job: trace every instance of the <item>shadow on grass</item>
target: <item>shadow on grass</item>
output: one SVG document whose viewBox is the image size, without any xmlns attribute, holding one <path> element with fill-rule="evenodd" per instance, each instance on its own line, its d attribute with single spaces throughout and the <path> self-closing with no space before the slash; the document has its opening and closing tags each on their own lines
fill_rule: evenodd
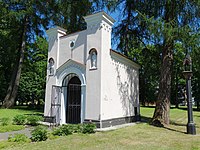
<svg viewBox="0 0 200 150">
<path fill-rule="evenodd" d="M 152 126 L 165 129 L 176 132 L 181 133 L 182 133 L 186 134 L 187 133 L 176 129 L 174 129 L 168 126 L 158 126 L 154 125 L 151 123 L 152 119 L 152 118 L 144 116 L 141 116 L 141 123 L 147 123 L 151 126 Z M 172 121 L 170 121 L 170 124 L 176 126 L 187 126 L 185 124 L 179 123 Z"/>
<path fill-rule="evenodd" d="M 186 126 L 186 124 L 181 123 L 177 123 L 173 121 L 170 121 L 171 126 L 172 125 L 179 126 Z"/>
<path fill-rule="evenodd" d="M 144 116 L 141 116 L 141 123 L 149 123 L 150 125 L 150 123 L 152 119 L 152 118 Z"/>
<path fill-rule="evenodd" d="M 186 134 L 186 132 L 180 131 L 176 129 L 170 128 L 165 126 L 162 128 L 172 131 L 182 133 Z"/>
</svg>

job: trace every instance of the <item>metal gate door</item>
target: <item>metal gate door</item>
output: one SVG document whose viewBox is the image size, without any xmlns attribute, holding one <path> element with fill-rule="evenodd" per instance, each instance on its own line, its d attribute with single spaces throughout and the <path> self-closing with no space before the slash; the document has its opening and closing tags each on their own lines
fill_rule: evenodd
<svg viewBox="0 0 200 150">
<path fill-rule="evenodd" d="M 78 84 L 68 84 L 67 91 L 67 110 L 66 114 L 67 112 L 66 119 L 67 123 L 77 124 L 81 122 L 81 86 Z"/>
</svg>

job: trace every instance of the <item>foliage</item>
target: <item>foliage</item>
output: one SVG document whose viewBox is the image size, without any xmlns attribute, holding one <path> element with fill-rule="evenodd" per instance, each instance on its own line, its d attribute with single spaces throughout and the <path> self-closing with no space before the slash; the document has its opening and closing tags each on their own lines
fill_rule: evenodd
<svg viewBox="0 0 200 150">
<path fill-rule="evenodd" d="M 1 88 L 0 97 L 0 102 L 3 101 L 7 91 L 8 84 L 10 81 L 11 76 L 14 68 L 15 58 L 17 54 L 17 48 L 19 40 L 19 37 L 20 35 L 18 30 L 17 32 L 17 26 L 16 26 L 14 25 L 18 22 L 10 15 L 9 16 L 10 11 L 6 8 L 6 4 L 5 3 L 1 1 L 0 4 L 1 9 L 0 12 L 0 38 L 1 36 L 0 45 L 0 90 Z M 17 33 L 18 32 L 18 34 L 14 34 Z"/>
<path fill-rule="evenodd" d="M 82 124 L 69 124 L 69 128 L 73 133 L 81 133 L 83 129 L 83 125 Z M 71 126 L 71 127 L 70 127 Z M 71 129 L 70 128 L 71 128 Z"/>
<path fill-rule="evenodd" d="M 183 71 L 183 62 L 185 55 L 185 51 L 183 45 L 179 43 L 176 43 L 174 46 L 174 53 L 173 66 L 172 81 L 171 100 L 171 104 L 177 105 L 175 106 L 178 107 L 179 103 L 181 103 L 184 99 L 185 98 L 184 95 L 185 87 L 186 83 L 182 73 Z"/>
<path fill-rule="evenodd" d="M 160 54 L 157 50 L 157 47 L 149 45 L 146 48 L 142 49 L 138 48 L 138 49 L 131 50 L 128 54 L 131 59 L 134 59 L 135 56 L 137 56 L 137 61 L 141 66 L 139 79 L 140 87 L 139 85 L 140 97 L 139 95 L 141 104 L 143 105 L 147 105 L 151 103 L 155 103 L 157 96 L 158 92 L 159 80 L 159 73 L 158 68 L 160 68 Z M 150 56 L 152 57 L 149 57 Z"/>
<path fill-rule="evenodd" d="M 142 92 L 140 97 L 145 101 L 157 97 L 157 101 L 154 116 L 154 120 L 158 120 L 162 123 L 169 124 L 169 112 L 170 102 L 178 104 L 178 97 L 176 93 L 178 93 L 179 81 L 182 81 L 181 60 L 184 52 L 193 50 L 198 47 L 199 31 L 199 25 L 198 23 L 200 18 L 199 11 L 200 4 L 197 0 L 193 1 L 192 0 L 179 2 L 171 0 L 163 1 L 145 1 L 141 0 L 137 1 L 123 0 L 118 0 L 120 1 L 112 2 L 108 1 L 108 9 L 113 10 L 124 9 L 121 12 L 121 22 L 115 27 L 114 31 L 115 37 L 117 37 L 116 41 L 119 49 L 126 55 L 131 56 L 132 60 L 141 61 L 142 69 L 140 73 L 141 89 Z M 146 59 L 141 59 L 143 53 L 137 53 L 138 49 L 142 51 L 145 49 L 149 49 L 148 46 L 155 48 L 157 59 L 151 63 L 150 68 L 153 65 L 160 69 L 155 73 L 153 68 L 149 73 L 145 64 Z M 150 82 L 148 86 L 152 84 L 153 89 L 159 85 L 157 94 L 152 91 L 149 95 L 150 87 L 144 88 L 145 82 Z M 147 60 L 155 60 L 152 52 Z M 156 76 L 151 80 L 152 73 Z M 177 51 L 177 45 L 182 48 Z M 158 65 L 157 61 L 160 56 L 160 61 Z"/>
<path fill-rule="evenodd" d="M 24 62 L 26 66 L 22 71 L 21 79 L 18 94 L 18 99 L 21 104 L 24 102 L 28 103 L 30 100 L 33 106 L 35 104 L 35 100 L 37 100 L 37 104 L 40 105 L 41 103 L 41 99 L 44 99 L 45 94 L 46 76 L 47 56 L 48 45 L 46 39 L 39 37 L 37 37 L 37 39 L 34 44 L 29 46 L 27 53 L 28 57 L 26 57 L 25 62 Z"/>
<path fill-rule="evenodd" d="M 2 117 L 4 118 L 0 118 L 1 125 L 3 126 L 7 126 L 9 123 L 10 119 L 7 117 Z"/>
<path fill-rule="evenodd" d="M 95 133 L 96 125 L 92 123 L 86 123 L 84 124 L 71 124 L 63 125 L 54 129 L 52 133 L 54 135 L 60 136 L 64 136 L 69 135 L 73 133 L 79 133 L 88 134 Z"/>
<path fill-rule="evenodd" d="M 26 124 L 30 125 L 35 126 L 39 124 L 38 122 L 42 120 L 42 117 L 40 116 L 34 115 L 31 115 L 27 116 L 27 123 Z"/>
<path fill-rule="evenodd" d="M 26 116 L 24 115 L 16 115 L 13 119 L 13 124 L 20 125 L 22 125 L 26 124 L 34 126 L 38 125 L 38 122 L 43 119 L 42 118 L 41 116 L 33 115 Z"/>
<path fill-rule="evenodd" d="M 9 136 L 8 139 L 9 142 L 31 142 L 31 140 L 24 134 L 14 134 L 14 136 Z"/>
<path fill-rule="evenodd" d="M 67 29 L 67 33 L 72 33 L 81 30 L 86 29 L 86 24 L 84 21 L 83 16 L 85 16 L 92 12 L 93 10 L 93 5 L 92 1 L 88 0 L 77 1 L 71 0 L 65 1 L 61 1 L 59 0 L 55 5 L 55 14 L 56 14 L 53 20 L 55 24 Z"/>
<path fill-rule="evenodd" d="M 0 4 L 1 9 L 0 12 L 0 36 L 2 37 L 0 43 L 0 90 L 1 88 L 0 97 L 0 102 L 4 102 L 2 107 L 13 107 L 15 98 L 21 104 L 27 103 L 31 101 L 33 106 L 36 100 L 36 103 L 41 104 L 40 101 L 43 101 L 44 99 L 46 76 L 46 72 L 47 52 L 48 46 L 46 40 L 41 37 L 45 37 L 44 31 L 50 27 L 53 27 L 55 24 L 60 26 L 66 28 L 68 33 L 71 33 L 76 31 L 85 29 L 86 27 L 83 17 L 84 16 L 94 11 L 93 6 L 93 2 L 88 0 L 76 1 L 69 0 L 65 1 L 57 0 L 59 1 L 44 1 L 40 0 L 36 1 L 32 0 L 19 1 L 10 1 L 1 1 Z"/>
<path fill-rule="evenodd" d="M 61 136 L 65 136 L 69 135 L 73 133 L 73 128 L 72 127 L 74 126 L 67 125 L 63 125 L 61 126 L 60 126 L 54 129 L 52 134 L 54 135 Z"/>
<path fill-rule="evenodd" d="M 26 122 L 26 116 L 24 115 L 16 115 L 13 119 L 13 124 L 20 125 L 24 125 Z"/>
<path fill-rule="evenodd" d="M 19 85 L 22 67 L 28 45 L 33 43 L 35 40 L 35 35 L 40 36 L 44 34 L 43 32 L 47 27 L 50 21 L 50 18 L 52 14 L 51 2 L 48 2 L 40 0 L 36 2 L 34 0 L 24 1 L 18 0 L 20 1 L 1 1 L 0 3 L 3 9 L 2 14 L 0 15 L 2 27 L 3 31 L 7 31 L 11 34 L 6 36 L 9 40 L 7 44 L 9 48 L 6 47 L 2 49 L 8 57 L 7 49 L 11 49 L 13 58 L 15 58 L 7 65 L 2 67 L 8 67 L 8 73 L 12 72 L 10 76 L 10 82 L 5 81 L 3 82 L 7 83 L 7 91 L 5 96 L 3 106 L 1 107 L 9 108 L 14 106 L 15 98 L 17 97 L 17 93 Z M 16 45 L 12 45 L 12 41 L 14 44 Z M 11 36 L 12 38 L 8 37 Z"/>
<path fill-rule="evenodd" d="M 192 51 L 192 55 L 191 55 L 193 63 L 193 70 L 192 85 L 192 89 L 193 93 L 192 94 L 197 105 L 197 109 L 200 110 L 200 61 L 199 63 L 200 57 L 200 53 L 199 49 L 200 47 L 198 47 Z"/>
<path fill-rule="evenodd" d="M 48 136 L 47 132 L 47 128 L 43 126 L 37 126 L 31 133 L 32 137 L 31 138 L 32 141 L 36 142 L 40 141 L 44 141 L 47 140 Z"/>
<path fill-rule="evenodd" d="M 83 126 L 82 133 L 87 134 L 95 133 L 96 125 L 93 123 L 87 123 L 83 124 Z"/>
</svg>

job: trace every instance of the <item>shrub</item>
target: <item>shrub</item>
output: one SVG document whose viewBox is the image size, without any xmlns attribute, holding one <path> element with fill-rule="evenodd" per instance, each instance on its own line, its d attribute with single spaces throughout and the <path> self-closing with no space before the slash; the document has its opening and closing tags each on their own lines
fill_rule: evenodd
<svg viewBox="0 0 200 150">
<path fill-rule="evenodd" d="M 90 133 L 95 133 L 96 125 L 93 123 L 85 123 L 84 125 L 83 123 L 82 132 L 82 133 L 87 134 L 85 133 L 92 134 Z"/>
<path fill-rule="evenodd" d="M 43 119 L 39 116 L 33 115 L 31 115 L 27 117 L 27 124 L 30 125 L 34 126 L 38 125 L 38 122 Z"/>
<path fill-rule="evenodd" d="M 71 129 L 72 127 L 72 132 L 75 133 L 81 133 L 83 128 L 83 125 L 81 124 L 76 124 L 74 125 L 70 125 L 72 126 Z"/>
<path fill-rule="evenodd" d="M 57 135 L 58 136 L 62 136 L 63 134 L 61 127 L 56 127 L 58 128 L 54 128 L 52 133 L 55 137 Z"/>
<path fill-rule="evenodd" d="M 82 133 L 83 125 L 84 124 L 68 124 L 64 126 L 68 126 L 67 127 L 70 133 Z"/>
<path fill-rule="evenodd" d="M 2 127 L 3 126 L 7 126 L 9 123 L 9 118 L 5 117 L 0 119 Z"/>
<path fill-rule="evenodd" d="M 25 124 L 26 120 L 26 116 L 22 115 L 16 115 L 13 119 L 13 123 L 17 125 L 21 125 Z"/>
<path fill-rule="evenodd" d="M 72 126 L 68 125 L 63 125 L 59 127 L 54 129 L 52 133 L 54 135 L 61 136 L 65 136 L 73 133 L 73 131 Z"/>
<path fill-rule="evenodd" d="M 39 141 L 43 141 L 47 140 L 48 136 L 47 132 L 47 128 L 43 126 L 38 126 L 31 132 L 32 136 L 32 139 L 31 137 L 32 141 L 36 142 Z"/>
<path fill-rule="evenodd" d="M 30 139 L 24 134 L 14 134 L 14 136 L 9 136 L 8 139 L 9 142 L 30 142 Z"/>
</svg>

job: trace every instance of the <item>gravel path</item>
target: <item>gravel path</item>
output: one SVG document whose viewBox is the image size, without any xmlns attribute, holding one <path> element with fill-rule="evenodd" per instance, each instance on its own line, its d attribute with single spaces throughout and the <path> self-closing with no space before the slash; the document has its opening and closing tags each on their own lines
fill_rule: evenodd
<svg viewBox="0 0 200 150">
<path fill-rule="evenodd" d="M 0 141 L 5 140 L 7 140 L 10 135 L 19 134 L 24 134 L 30 138 L 31 136 L 31 130 L 33 130 L 33 128 L 24 128 L 26 129 L 16 131 L 1 133 L 0 134 Z"/>
</svg>

